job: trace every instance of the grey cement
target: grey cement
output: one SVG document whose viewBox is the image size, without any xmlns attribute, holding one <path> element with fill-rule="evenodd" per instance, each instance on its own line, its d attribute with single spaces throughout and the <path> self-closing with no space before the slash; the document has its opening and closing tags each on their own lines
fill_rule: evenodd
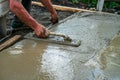
<svg viewBox="0 0 120 80">
<path fill-rule="evenodd" d="M 104 13 L 89 13 L 86 12 L 82 13 L 77 13 L 62 21 L 58 24 L 49 26 L 53 28 L 49 30 L 68 35 L 74 39 L 81 40 L 81 46 L 77 47 L 73 47 L 69 46 L 47 43 L 38 41 L 28 40 L 26 39 L 19 42 L 7 49 L 1 52 L 0 53 L 0 80 L 119 80 L 120 72 L 120 53 L 119 55 L 120 50 L 119 46 L 120 44 L 120 40 L 119 36 L 115 37 L 117 35 L 119 34 L 120 28 L 120 16 L 112 14 Z M 116 38 L 114 40 L 113 37 L 114 37 Z M 111 48 L 112 45 L 112 50 Z"/>
</svg>

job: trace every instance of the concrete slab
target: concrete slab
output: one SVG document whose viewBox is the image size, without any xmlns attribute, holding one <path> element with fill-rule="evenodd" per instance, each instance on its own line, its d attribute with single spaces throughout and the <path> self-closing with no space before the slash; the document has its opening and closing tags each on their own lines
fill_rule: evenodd
<svg viewBox="0 0 120 80">
<path fill-rule="evenodd" d="M 24 40 L 1 52 L 0 53 L 0 79 L 3 80 L 31 80 L 98 80 L 111 79 L 112 77 L 112 80 L 119 78 L 119 76 L 114 76 L 110 77 L 112 75 L 111 73 L 109 77 L 108 75 L 110 73 L 104 70 L 101 66 L 102 63 L 100 63 L 102 59 L 97 56 L 109 45 L 109 44 L 113 37 L 119 33 L 120 29 L 120 16 L 111 14 L 95 13 L 90 13 L 84 12 L 86 13 L 77 13 L 62 21 L 59 24 L 53 25 L 51 31 L 53 31 L 66 34 L 75 39 L 78 39 L 82 41 L 81 46 L 77 47 L 72 47 L 63 45 L 53 44 L 42 42 L 30 40 Z M 112 68 L 111 69 L 107 68 L 109 72 L 110 71 Z M 115 67 L 113 70 L 114 71 Z"/>
<path fill-rule="evenodd" d="M 105 72 L 103 73 L 108 76 L 106 77 L 110 80 L 119 80 L 120 79 L 119 75 L 120 76 L 119 72 L 120 74 L 120 35 L 116 35 L 118 36 L 115 36 L 108 47 L 101 52 L 98 56 L 98 59 L 101 69 Z"/>
</svg>

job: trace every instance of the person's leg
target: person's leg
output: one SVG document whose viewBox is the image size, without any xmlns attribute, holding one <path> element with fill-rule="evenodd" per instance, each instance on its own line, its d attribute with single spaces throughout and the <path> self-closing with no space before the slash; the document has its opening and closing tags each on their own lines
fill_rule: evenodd
<svg viewBox="0 0 120 80">
<path fill-rule="evenodd" d="M 24 24 L 20 21 L 16 15 L 15 14 L 14 19 L 11 26 L 13 27 L 11 28 L 18 28 L 23 26 Z M 31 4 L 31 0 L 22 0 L 22 2 L 21 2 L 25 9 L 30 13 Z"/>
</svg>

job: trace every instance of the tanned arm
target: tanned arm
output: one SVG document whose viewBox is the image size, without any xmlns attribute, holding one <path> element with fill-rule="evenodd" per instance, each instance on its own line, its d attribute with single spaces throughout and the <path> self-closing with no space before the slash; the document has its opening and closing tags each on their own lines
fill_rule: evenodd
<svg viewBox="0 0 120 80">
<path fill-rule="evenodd" d="M 59 22 L 58 21 L 57 12 L 56 11 L 53 7 L 51 1 L 52 0 L 40 0 L 41 2 L 45 7 L 51 14 L 51 19 L 53 23 Z"/>
<path fill-rule="evenodd" d="M 46 37 L 47 34 L 45 34 L 45 30 L 47 31 L 49 31 L 45 29 L 45 27 L 37 22 L 25 9 L 22 5 L 20 1 L 19 3 L 19 0 L 9 0 L 9 6 L 11 11 L 16 14 L 17 17 L 24 23 L 30 27 L 34 30 L 37 36 L 42 37 Z"/>
</svg>

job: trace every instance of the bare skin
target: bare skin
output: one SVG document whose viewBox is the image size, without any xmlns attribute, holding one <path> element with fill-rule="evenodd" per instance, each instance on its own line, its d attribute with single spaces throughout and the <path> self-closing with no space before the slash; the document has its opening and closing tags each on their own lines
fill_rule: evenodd
<svg viewBox="0 0 120 80">
<path fill-rule="evenodd" d="M 49 0 L 41 0 L 41 2 L 45 7 L 51 14 L 51 19 L 52 23 L 54 23 L 58 22 L 57 12 L 55 10 L 52 5 L 51 1 Z"/>
<path fill-rule="evenodd" d="M 24 23 L 34 30 L 37 36 L 40 37 L 47 37 L 49 32 L 44 26 L 36 21 L 25 9 L 21 3 L 21 2 L 18 1 L 20 0 L 9 0 L 9 6 L 11 11 L 16 14 L 17 17 Z M 50 1 L 51 0 L 42 0 L 40 1 L 44 4 L 42 5 L 45 5 L 46 9 L 48 9 L 49 12 L 50 10 L 52 20 L 54 21 L 58 20 L 56 11 L 54 10 Z"/>
</svg>

